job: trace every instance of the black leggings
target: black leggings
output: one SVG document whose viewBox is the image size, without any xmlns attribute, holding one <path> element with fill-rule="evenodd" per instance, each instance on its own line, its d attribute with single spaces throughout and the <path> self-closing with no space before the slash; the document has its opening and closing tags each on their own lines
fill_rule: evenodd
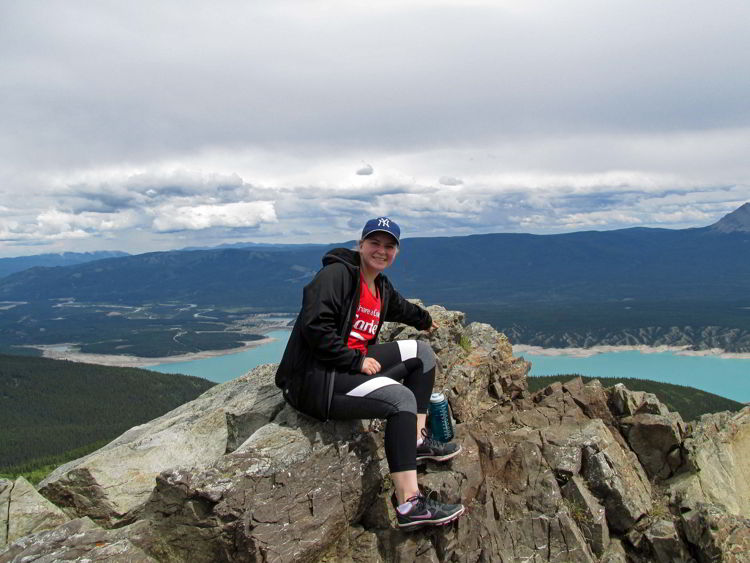
<svg viewBox="0 0 750 563">
<path fill-rule="evenodd" d="M 406 340 L 369 346 L 367 357 L 375 358 L 381 365 L 381 371 L 373 376 L 362 374 L 337 374 L 334 389 L 329 416 L 335 420 L 386 418 L 385 449 L 390 471 L 395 472 L 416 469 L 416 414 L 426 414 L 435 378 L 435 356 L 430 346 L 422 341 Z"/>
</svg>

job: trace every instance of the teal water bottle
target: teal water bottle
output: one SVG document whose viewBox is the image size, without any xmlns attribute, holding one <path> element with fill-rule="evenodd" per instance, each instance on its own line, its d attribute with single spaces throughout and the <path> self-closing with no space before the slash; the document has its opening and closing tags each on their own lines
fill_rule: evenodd
<svg viewBox="0 0 750 563">
<path fill-rule="evenodd" d="M 432 393 L 430 399 L 428 411 L 430 434 L 433 439 L 444 442 L 447 442 L 453 439 L 454 433 L 449 404 L 443 393 Z"/>
</svg>

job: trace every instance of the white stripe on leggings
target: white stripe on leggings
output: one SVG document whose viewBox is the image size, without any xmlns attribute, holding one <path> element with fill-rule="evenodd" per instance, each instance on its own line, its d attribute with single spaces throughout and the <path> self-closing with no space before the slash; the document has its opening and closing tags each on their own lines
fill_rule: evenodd
<svg viewBox="0 0 750 563">
<path fill-rule="evenodd" d="M 403 361 L 417 357 L 417 340 L 400 340 L 397 341 L 399 348 L 401 357 L 401 361 Z"/>
<path fill-rule="evenodd" d="M 388 377 L 381 376 L 379 377 L 375 377 L 356 387 L 347 393 L 345 394 L 348 396 L 359 397 L 363 397 L 376 390 L 383 387 L 396 384 L 396 385 L 400 385 L 400 383 Z"/>
</svg>

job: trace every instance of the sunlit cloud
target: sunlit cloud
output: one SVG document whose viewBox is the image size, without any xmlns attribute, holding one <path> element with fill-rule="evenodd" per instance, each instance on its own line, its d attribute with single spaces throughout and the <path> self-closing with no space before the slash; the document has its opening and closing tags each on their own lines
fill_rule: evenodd
<svg viewBox="0 0 750 563">
<path fill-rule="evenodd" d="M 168 205 L 153 209 L 156 216 L 153 222 L 154 229 L 159 232 L 164 232 L 186 230 L 198 230 L 219 227 L 233 228 L 242 227 L 256 227 L 263 222 L 276 222 L 277 218 L 274 209 L 273 202 L 238 202 L 225 204 L 186 206 L 174 206 Z"/>
</svg>

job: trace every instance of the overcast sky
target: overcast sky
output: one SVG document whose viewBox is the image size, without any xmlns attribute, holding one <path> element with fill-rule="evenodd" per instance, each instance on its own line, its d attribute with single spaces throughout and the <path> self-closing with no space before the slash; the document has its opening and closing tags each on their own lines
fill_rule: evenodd
<svg viewBox="0 0 750 563">
<path fill-rule="evenodd" d="M 500 232 L 548 233 L 641 226 L 676 228 L 708 225 L 750 199 L 750 2 L 670 1 L 399 0 L 361 1 L 65 1 L 2 0 L 0 14 L 0 256 L 106 249 L 140 252 L 228 242 L 332 242 L 355 238 L 367 218 L 388 214 L 400 223 L 405 237 Z"/>
</svg>

